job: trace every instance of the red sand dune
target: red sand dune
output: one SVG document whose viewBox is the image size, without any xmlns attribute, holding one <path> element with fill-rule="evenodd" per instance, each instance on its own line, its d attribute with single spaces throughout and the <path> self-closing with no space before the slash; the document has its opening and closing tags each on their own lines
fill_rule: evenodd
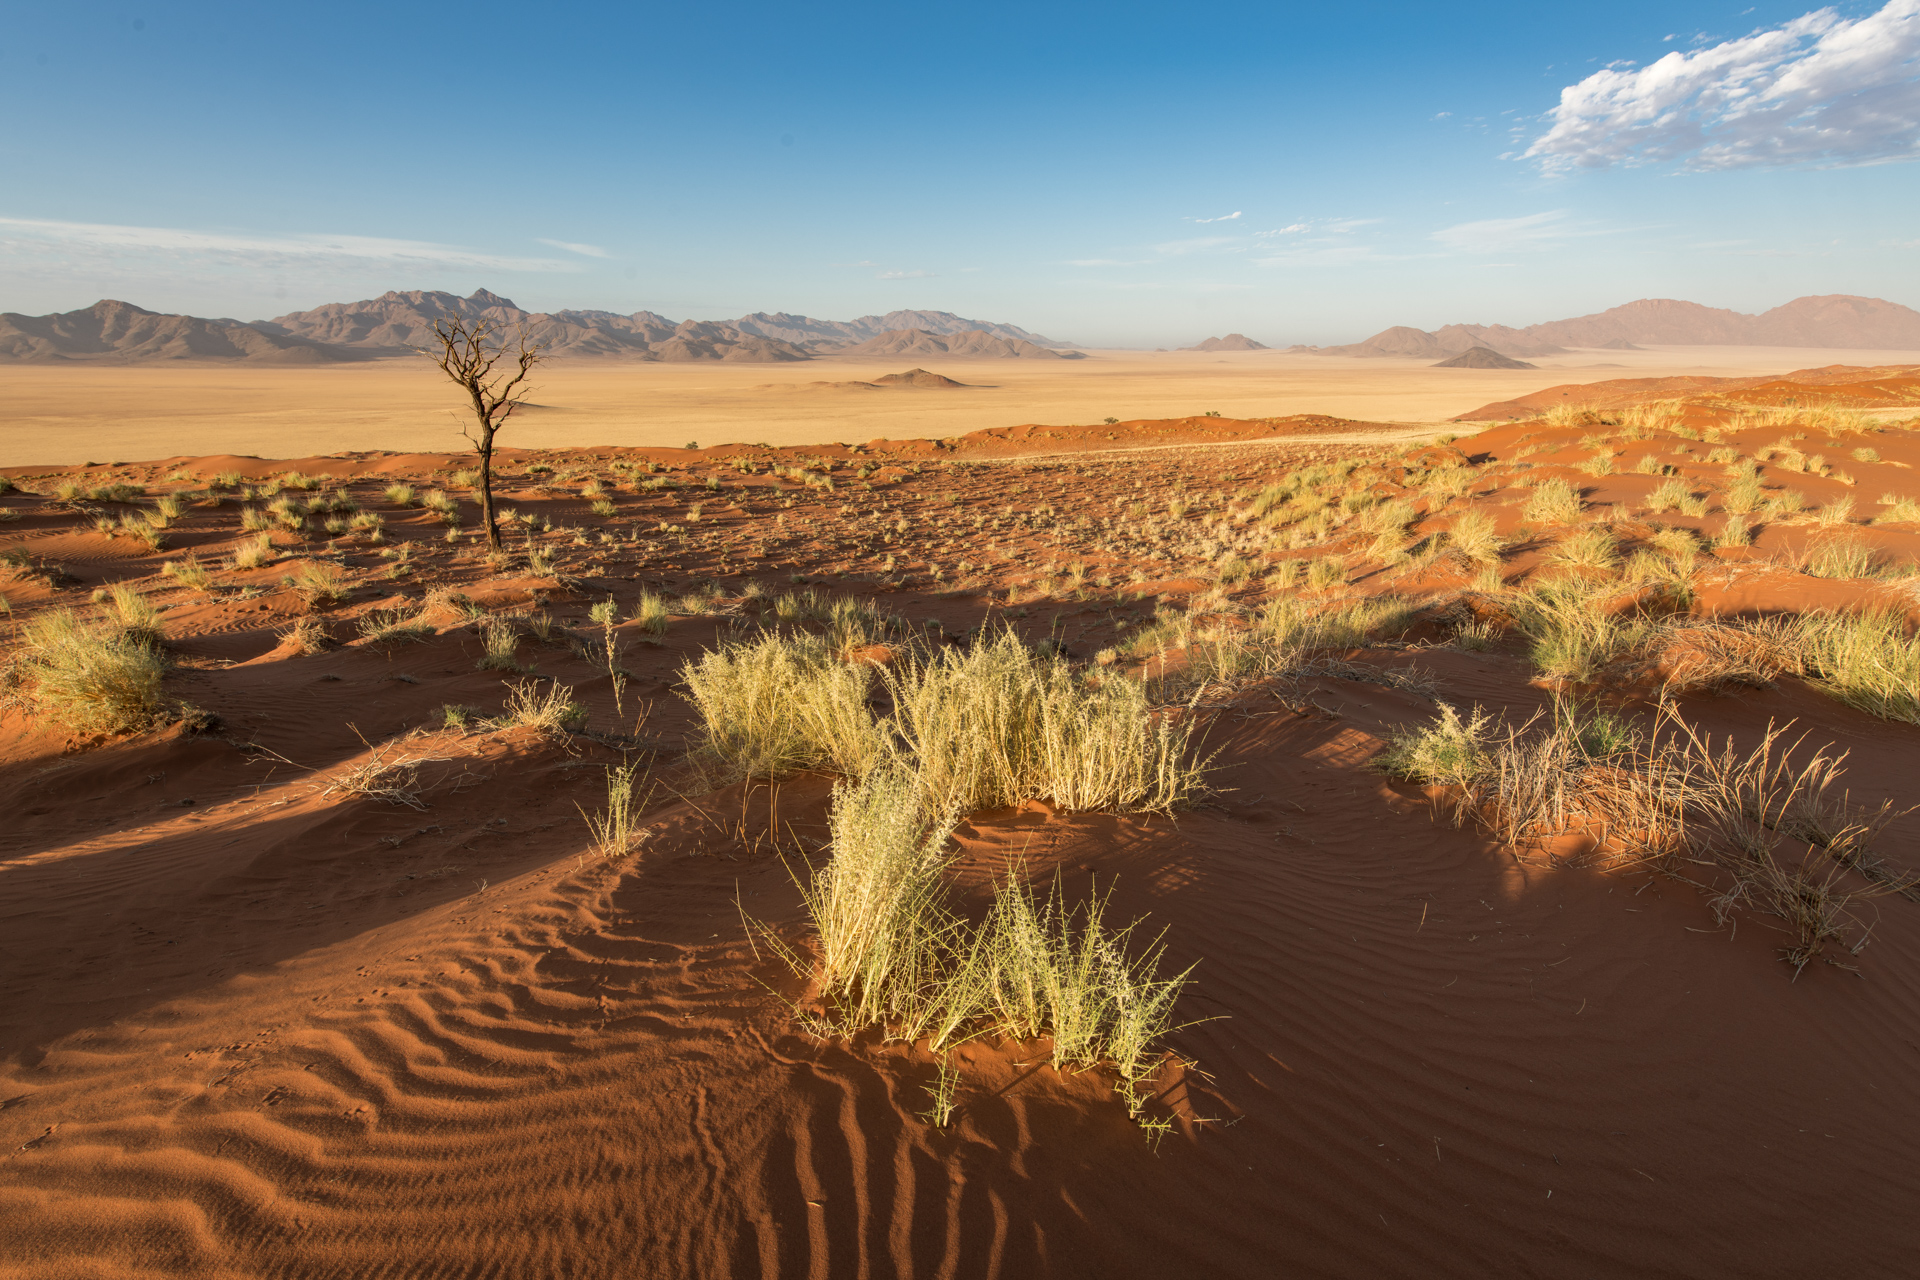
<svg viewBox="0 0 1920 1280">
<path fill-rule="evenodd" d="M 218 716 L 218 725 L 98 741 L 0 711 L 0 1269 L 10 1276 L 1563 1276 L 1901 1275 L 1910 1252 L 1920 1100 L 1905 1084 L 1920 1026 L 1920 904 L 1881 900 L 1859 973 L 1814 964 L 1795 983 L 1754 916 L 1721 930 L 1694 889 L 1645 874 L 1608 872 L 1559 845 L 1518 855 L 1454 827 L 1419 788 L 1387 782 L 1369 763 L 1393 729 L 1427 720 L 1435 704 L 1416 690 L 1377 682 L 1383 672 L 1415 670 L 1443 697 L 1523 715 L 1547 705 L 1522 645 L 1454 649 L 1413 639 L 1347 653 L 1343 673 L 1214 691 L 1205 699 L 1208 750 L 1218 751 L 1219 794 L 1176 819 L 1055 812 L 1050 805 L 971 814 L 958 831 L 952 881 L 976 909 L 994 877 L 1061 873 L 1071 897 L 1112 889 L 1114 916 L 1148 915 L 1175 968 L 1198 963 L 1152 1104 L 1174 1130 L 1156 1148 L 1127 1119 L 1103 1073 L 1055 1074 L 1042 1045 L 977 1041 L 957 1053 L 964 1084 L 951 1128 L 922 1120 L 935 1067 L 922 1048 L 802 1034 L 783 1001 L 806 997 L 789 972 L 746 940 L 743 912 L 800 939 L 804 915 L 789 867 L 820 858 L 829 781 L 814 775 L 684 797 L 657 792 L 638 853 L 618 862 L 592 854 L 578 809 L 602 797 L 602 768 L 640 751 L 672 781 L 690 710 L 674 693 L 679 665 L 735 634 L 745 585 L 786 590 L 795 568 L 956 636 L 991 615 L 1059 640 L 1077 660 L 1115 642 L 1198 569 L 1180 557 L 1141 560 L 1119 530 L 1125 507 L 1173 491 L 1192 498 L 1195 529 L 1283 469 L 1354 446 L 1296 444 L 956 467 L 965 460 L 1039 445 L 1266 440 L 1269 424 L 1201 419 L 965 436 L 952 451 L 923 443 L 781 452 L 833 465 L 838 491 L 762 474 L 749 488 L 733 450 L 658 451 L 680 490 L 621 492 L 607 520 L 574 487 L 539 488 L 516 454 L 506 503 L 593 532 L 587 542 L 549 533 L 558 576 L 490 575 L 420 510 L 382 506 L 390 476 L 444 484 L 437 454 L 302 460 L 383 512 L 414 568 L 396 578 L 370 547 L 346 545 L 354 592 L 338 609 L 313 615 L 279 581 L 280 566 L 225 575 L 229 590 L 197 597 L 155 576 L 159 561 L 192 548 L 211 558 L 239 537 L 233 505 L 192 511 L 151 554 L 45 497 L 1 494 L 0 550 L 17 545 L 63 564 L 72 584 L 0 585 L 19 618 L 134 580 L 170 607 L 168 692 Z M 465 702 L 490 713 L 506 693 L 502 674 L 475 669 L 480 639 L 450 606 L 423 643 L 386 646 L 357 637 L 355 618 L 455 587 L 494 611 L 544 608 L 556 620 L 551 645 L 527 636 L 520 660 L 575 690 L 591 733 L 541 739 L 530 731 L 411 730 L 440 723 L 439 707 Z M 1856 799 L 1910 802 L 1915 726 L 1873 719 L 1788 678 L 1735 696 L 1684 695 L 1680 709 L 1696 726 L 1751 741 L 1770 720 L 1846 750 Z M 1770 526 L 1751 555 L 1727 555 L 1699 575 L 1700 609 L 1902 600 L 1893 588 L 1792 572 L 1784 558 L 1817 530 Z M 677 617 L 658 647 L 628 635 L 632 679 L 616 712 L 615 690 L 583 647 L 587 608 L 724 575 L 738 589 L 719 617 Z M 1595 502 L 1635 507 L 1658 477 L 1573 471 L 1584 429 L 1494 428 L 1462 446 L 1512 479 L 1566 474 Z M 420 765 L 420 810 L 341 795 L 329 786 L 374 750 L 401 751 Z M 1122 578 L 1129 562 L 1163 576 L 1006 607 L 1005 592 L 1066 553 Z M 87 483 L 289 469 L 260 459 L 202 458 L 84 473 Z M 1874 439 L 1882 461 L 1852 465 L 1860 491 L 1909 484 L 1920 446 L 1900 431 Z M 1459 451 L 1363 450 L 1361 475 L 1384 489 Z M 987 558 L 972 518 L 1036 514 L 999 532 L 1006 555 L 970 583 L 953 578 L 958 556 Z M 1920 864 L 1920 819 L 1903 815 L 1880 850 L 1892 864 Z M 607 475 L 606 461 L 647 451 L 542 451 L 555 467 Z M 312 615 L 338 643 L 302 657 L 279 632 Z M 1444 565 L 1392 589 L 1460 598 Z M 1920 552 L 1905 529 L 1861 531 L 1895 552 Z M 1472 500 L 1512 527 L 1506 484 Z M 1699 473 L 1685 440 L 1640 443 Z M 706 503 L 690 534 L 665 534 L 691 499 Z M 1843 487 L 1818 475 L 1795 479 L 1817 502 Z M 869 511 L 908 532 L 874 546 Z M 1230 596 L 1255 608 L 1265 589 L 1256 577 Z"/>
<path fill-rule="evenodd" d="M 1783 374 L 1741 378 L 1693 376 L 1615 380 L 1583 384 L 1562 384 L 1507 401 L 1495 402 L 1457 416 L 1455 422 L 1531 419 L 1560 404 L 1601 409 L 1679 399 L 1694 405 L 1733 408 L 1792 403 L 1866 409 L 1907 408 L 1920 402 L 1920 366 L 1891 366 L 1876 368 L 1832 366 Z"/>
</svg>

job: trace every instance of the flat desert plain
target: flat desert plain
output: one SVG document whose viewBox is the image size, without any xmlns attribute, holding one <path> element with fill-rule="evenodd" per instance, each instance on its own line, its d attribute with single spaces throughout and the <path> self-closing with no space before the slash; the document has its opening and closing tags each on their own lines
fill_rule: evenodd
<svg viewBox="0 0 1920 1280">
<path fill-rule="evenodd" d="M 1633 351 L 1580 351 L 1535 361 L 1535 370 L 1437 369 L 1424 360 L 1362 359 L 1265 351 L 1237 353 L 1090 351 L 1086 360 L 924 360 L 929 369 L 970 385 L 964 389 L 858 389 L 820 384 L 862 382 L 912 366 L 913 357 L 883 363 L 826 359 L 790 364 L 662 364 L 556 360 L 538 370 L 532 408 L 501 442 L 523 448 L 752 443 L 791 445 L 955 435 L 1019 423 L 1073 423 L 1177 417 L 1215 410 L 1230 418 L 1312 413 L 1383 422 L 1432 422 L 1556 383 L 1677 375 L 1742 376 L 1835 364 L 1888 365 L 1920 362 L 1920 352 L 1744 347 L 1670 347 Z M 311 369 L 220 365 L 0 367 L 0 467 L 228 453 L 290 458 L 350 450 L 443 451 L 460 447 L 457 394 L 423 358 Z"/>
</svg>

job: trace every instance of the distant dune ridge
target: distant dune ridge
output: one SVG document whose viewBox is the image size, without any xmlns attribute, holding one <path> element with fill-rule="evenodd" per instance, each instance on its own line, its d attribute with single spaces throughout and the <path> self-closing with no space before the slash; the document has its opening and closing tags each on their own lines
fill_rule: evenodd
<svg viewBox="0 0 1920 1280">
<path fill-rule="evenodd" d="M 1231 333 L 1223 337 L 1211 337 L 1195 345 L 1181 350 L 1211 352 L 1264 350 L 1269 349 L 1267 345 L 1251 339 L 1240 333 Z"/>
<path fill-rule="evenodd" d="M 402 356 L 433 341 L 433 321 L 447 315 L 525 327 L 557 357 L 593 357 L 666 362 L 797 362 L 828 353 L 961 355 L 1079 358 L 1054 349 L 1061 345 L 1017 326 L 972 320 L 944 312 L 900 311 L 843 322 L 758 312 L 735 321 L 673 321 L 649 311 L 624 314 L 594 310 L 526 311 L 507 298 L 481 288 L 466 298 L 440 291 L 391 291 L 375 299 L 333 304 L 254 322 L 154 313 L 125 302 L 105 300 L 82 310 L 40 317 L 0 313 L 0 361 L 138 363 L 167 360 L 213 360 L 273 363 L 318 363 Z"/>
<path fill-rule="evenodd" d="M 1495 369 L 1533 369 L 1539 366 L 1507 356 L 1484 346 L 1475 346 L 1459 355 L 1437 363 L 1434 367 L 1445 368 Z"/>
<path fill-rule="evenodd" d="M 1523 327 L 1453 324 L 1431 332 L 1403 326 L 1391 327 L 1359 343 L 1324 348 L 1296 347 L 1291 350 L 1364 357 L 1450 358 L 1477 345 L 1515 358 L 1556 354 L 1571 348 L 1633 349 L 1637 344 L 1814 347 L 1862 349 L 1920 349 L 1920 312 L 1886 300 L 1848 295 L 1805 296 L 1755 316 L 1673 299 L 1641 299 L 1597 314 Z"/>
</svg>

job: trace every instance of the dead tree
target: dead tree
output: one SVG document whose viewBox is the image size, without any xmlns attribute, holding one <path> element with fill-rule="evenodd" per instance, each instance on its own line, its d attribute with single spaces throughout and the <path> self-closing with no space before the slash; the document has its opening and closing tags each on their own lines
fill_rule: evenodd
<svg viewBox="0 0 1920 1280">
<path fill-rule="evenodd" d="M 526 380 L 532 367 L 543 359 L 544 344 L 534 342 L 528 329 L 523 326 L 510 338 L 490 321 L 449 316 L 436 321 L 433 328 L 439 346 L 414 348 L 433 361 L 469 395 L 475 423 L 461 432 L 473 446 L 479 459 L 479 490 L 482 520 L 489 548 L 496 552 L 502 549 L 491 489 L 494 437 L 531 389 Z M 494 367 L 503 360 L 510 362 L 497 373 Z"/>
</svg>

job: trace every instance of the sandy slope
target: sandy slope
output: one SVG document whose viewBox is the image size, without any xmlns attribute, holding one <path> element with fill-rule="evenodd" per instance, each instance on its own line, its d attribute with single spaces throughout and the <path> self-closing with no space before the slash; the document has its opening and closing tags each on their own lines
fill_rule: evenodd
<svg viewBox="0 0 1920 1280">
<path fill-rule="evenodd" d="M 1763 348 L 1672 348 L 1643 352 L 1588 352 L 1538 359 L 1538 371 L 1438 370 L 1423 361 L 1345 359 L 1274 352 L 1095 352 L 1084 361 L 950 360 L 929 367 L 963 382 L 993 384 L 949 396 L 881 397 L 865 391 L 765 390 L 772 366 L 618 365 L 559 361 L 541 370 L 533 399 L 545 407 L 515 424 L 516 442 L 529 447 L 751 442 L 789 444 L 950 435 L 1022 422 L 1085 423 L 1219 411 L 1231 417 L 1322 413 L 1383 421 L 1437 421 L 1555 383 L 1639 376 L 1736 376 L 1833 363 L 1878 364 L 1920 360 L 1920 354 L 1783 351 Z M 458 446 L 457 400 L 425 362 L 387 361 L 315 370 L 144 366 L 132 368 L 0 367 L 0 466 L 221 453 L 290 457 L 357 449 L 434 450 Z M 925 361 L 862 362 L 826 359 L 778 367 L 779 381 L 865 381 Z"/>
<path fill-rule="evenodd" d="M 1237 494 L 1284 468 L 1359 450 L 1385 478 L 1406 467 L 1384 451 L 1308 436 L 1289 443 L 971 467 L 909 442 L 884 455 L 798 449 L 836 465 L 835 495 L 733 470 L 719 450 L 671 459 L 686 489 L 617 493 L 620 515 L 595 518 L 574 486 L 515 480 L 507 502 L 551 518 L 559 578 L 489 570 L 423 512 L 382 504 L 387 477 L 445 478 L 444 456 L 319 458 L 412 553 L 408 572 L 348 539 L 333 548 L 356 590 L 320 621 L 343 644 L 300 657 L 277 634 L 304 611 L 273 568 L 228 574 L 212 599 L 172 588 L 153 555 L 45 498 L 8 495 L 0 539 L 65 564 L 73 585 L 5 584 L 17 613 L 82 602 L 99 582 L 133 580 L 167 604 L 168 691 L 220 716 L 217 728 L 95 743 L 7 711 L 0 724 L 0 1094 L 0 1273 L 12 1276 L 1609 1276 L 1902 1275 L 1909 1261 L 1920 1099 L 1905 1083 L 1920 1030 L 1920 904 L 1885 897 L 1857 973 L 1817 964 L 1792 983 L 1764 917 L 1721 930 L 1694 889 L 1581 859 L 1577 840 L 1514 854 L 1450 824 L 1419 789 L 1387 782 L 1370 764 L 1389 730 L 1431 717 L 1436 697 L 1524 714 L 1546 703 L 1517 642 L 1465 652 L 1429 622 L 1404 641 L 1351 652 L 1343 674 L 1210 690 L 1201 702 L 1221 794 L 1177 819 L 1058 813 L 1042 803 L 968 816 L 950 879 L 968 904 L 1016 865 L 1165 928 L 1171 964 L 1199 963 L 1153 1106 L 1176 1126 L 1156 1150 L 1127 1120 L 1102 1072 L 1056 1075 L 1043 1046 L 979 1041 L 959 1053 L 965 1086 L 950 1129 L 920 1119 L 934 1067 L 923 1049 L 800 1035 L 786 1006 L 804 987 L 744 939 L 742 911 L 805 938 L 790 866 L 820 857 L 828 779 L 655 796 L 640 852 L 614 863 L 592 856 L 576 805 L 598 804 L 602 767 L 637 749 L 671 783 L 691 720 L 672 687 L 681 661 L 734 634 L 747 582 L 784 590 L 797 569 L 955 636 L 993 615 L 1088 658 L 1166 601 L 1197 601 L 1203 562 L 1079 523 L 1181 491 L 1197 533 Z M 383 648 L 355 634 L 370 609 L 423 607 L 434 588 L 457 588 L 494 613 L 543 608 L 559 625 L 519 655 L 589 705 L 591 735 L 417 729 L 449 701 L 494 710 L 507 690 L 457 611 L 431 604 L 432 638 Z M 1776 718 L 1848 750 L 1855 799 L 1910 804 L 1917 733 L 1782 681 L 1681 703 L 1691 722 L 1749 741 Z M 1700 609 L 1759 610 L 1906 596 L 1883 584 L 1805 578 L 1789 561 L 1820 529 L 1781 522 L 1697 575 Z M 657 648 L 629 632 L 625 704 L 583 650 L 590 602 L 722 577 L 733 590 L 719 617 L 678 616 Z M 1582 433 L 1530 424 L 1474 437 L 1493 475 L 1577 478 L 1633 538 L 1653 475 L 1582 476 Z M 380 748 L 421 762 L 421 810 L 328 793 L 330 782 Z M 1920 435 L 1885 433 L 1856 490 L 1913 489 Z M 195 508 L 171 533 L 210 560 L 238 539 L 237 507 Z M 132 482 L 233 467 L 258 477 L 288 467 L 215 456 L 114 472 Z M 1920 865 L 1920 817 L 1903 815 L 1878 848 L 1897 867 Z M 1131 423 L 1126 438 L 1158 443 L 1257 423 Z M 1462 584 L 1440 563 L 1389 587 L 1445 603 Z M 1060 556 L 1092 565 L 1084 591 L 1031 585 Z M 1512 529 L 1524 491 L 1506 483 L 1472 500 Z M 1678 439 L 1642 445 L 1691 475 L 1719 474 Z M 608 474 L 608 454 L 546 453 L 546 464 Z M 1853 489 L 1812 475 L 1793 479 L 1817 506 Z M 1860 530 L 1910 560 L 1920 531 Z M 1645 686 L 1606 690 L 1631 715 L 1647 714 Z M 328 553 L 319 534 L 280 540 L 291 558 Z M 1506 571 L 1535 572 L 1544 544 L 1517 548 Z M 664 534 L 697 496 L 703 519 Z M 847 473 L 877 460 L 870 492 Z M 1014 509 L 1040 518 L 976 529 Z M 1255 605 L 1258 578 L 1226 594 Z"/>
</svg>

